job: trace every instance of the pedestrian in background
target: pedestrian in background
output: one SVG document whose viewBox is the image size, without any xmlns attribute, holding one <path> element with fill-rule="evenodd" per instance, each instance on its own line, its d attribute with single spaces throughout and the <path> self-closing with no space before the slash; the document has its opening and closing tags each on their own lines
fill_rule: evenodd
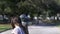
<svg viewBox="0 0 60 34">
<path fill-rule="evenodd" d="M 22 22 L 23 28 L 25 32 L 25 34 L 29 34 L 28 30 L 28 26 L 29 20 L 28 14 L 21 14 L 20 17 Z"/>
</svg>

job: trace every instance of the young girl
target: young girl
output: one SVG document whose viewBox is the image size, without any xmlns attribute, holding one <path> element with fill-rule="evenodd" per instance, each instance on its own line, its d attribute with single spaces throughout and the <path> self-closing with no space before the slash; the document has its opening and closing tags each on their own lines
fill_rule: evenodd
<svg viewBox="0 0 60 34">
<path fill-rule="evenodd" d="M 13 28 L 12 34 L 25 34 L 22 28 L 21 20 L 17 17 L 13 17 L 11 20 L 11 24 Z"/>
</svg>

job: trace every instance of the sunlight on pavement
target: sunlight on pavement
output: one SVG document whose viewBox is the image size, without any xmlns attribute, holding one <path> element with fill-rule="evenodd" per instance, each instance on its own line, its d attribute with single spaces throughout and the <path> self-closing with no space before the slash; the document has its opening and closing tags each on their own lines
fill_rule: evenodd
<svg viewBox="0 0 60 34">
<path fill-rule="evenodd" d="M 29 31 L 29 34 L 60 34 L 60 29 L 58 27 L 54 27 L 50 26 L 52 27 L 48 27 L 38 26 L 30 26 L 28 27 Z M 6 31 L 0 34 L 11 34 L 11 31 L 13 30 L 9 30 L 7 31 Z"/>
</svg>

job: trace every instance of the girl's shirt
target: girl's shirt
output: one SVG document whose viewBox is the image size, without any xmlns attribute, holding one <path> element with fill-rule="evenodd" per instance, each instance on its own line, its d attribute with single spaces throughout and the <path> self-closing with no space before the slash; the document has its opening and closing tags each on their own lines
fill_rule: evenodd
<svg viewBox="0 0 60 34">
<path fill-rule="evenodd" d="M 22 28 L 18 26 L 17 26 L 13 29 L 12 33 L 15 34 L 25 34 Z"/>
</svg>

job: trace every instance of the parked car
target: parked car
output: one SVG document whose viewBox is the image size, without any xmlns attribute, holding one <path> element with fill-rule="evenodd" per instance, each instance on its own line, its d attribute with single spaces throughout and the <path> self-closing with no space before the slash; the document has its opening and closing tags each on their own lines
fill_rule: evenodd
<svg viewBox="0 0 60 34">
<path fill-rule="evenodd" d="M 1 14 L 0 16 L 0 23 L 4 23 L 2 24 L 7 23 L 8 23 L 9 19 L 6 15 L 2 16 Z"/>
</svg>

